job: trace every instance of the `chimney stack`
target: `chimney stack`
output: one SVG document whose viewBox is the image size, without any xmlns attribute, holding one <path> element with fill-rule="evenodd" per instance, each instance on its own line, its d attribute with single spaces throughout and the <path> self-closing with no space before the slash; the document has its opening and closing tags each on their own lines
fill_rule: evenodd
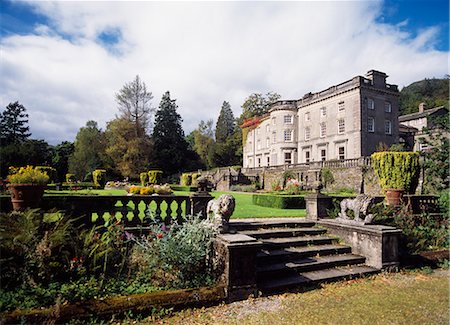
<svg viewBox="0 0 450 325">
<path fill-rule="evenodd" d="M 426 103 L 423 102 L 419 104 L 419 113 L 423 113 L 424 111 L 427 107 Z"/>
</svg>

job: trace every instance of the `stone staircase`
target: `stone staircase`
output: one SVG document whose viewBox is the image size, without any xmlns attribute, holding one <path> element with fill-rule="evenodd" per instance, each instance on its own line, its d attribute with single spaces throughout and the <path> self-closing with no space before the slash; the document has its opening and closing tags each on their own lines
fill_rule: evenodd
<svg viewBox="0 0 450 325">
<path fill-rule="evenodd" d="M 299 289 L 316 285 L 320 283 L 353 278 L 375 273 L 380 270 L 364 265 L 365 257 L 353 254 L 350 246 L 339 243 L 339 239 L 328 234 L 326 229 L 318 227 L 314 222 L 300 218 L 272 218 L 270 219 L 252 219 L 230 220 L 230 227 L 240 234 L 248 235 L 262 242 L 262 248 L 257 254 L 256 274 L 258 290 L 264 294 Z"/>
</svg>

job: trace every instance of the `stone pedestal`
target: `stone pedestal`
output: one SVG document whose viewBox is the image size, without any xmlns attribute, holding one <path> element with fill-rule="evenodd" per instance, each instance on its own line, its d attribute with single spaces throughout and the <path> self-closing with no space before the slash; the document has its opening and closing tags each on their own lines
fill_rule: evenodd
<svg viewBox="0 0 450 325">
<path fill-rule="evenodd" d="M 193 215 L 201 215 L 203 219 L 207 217 L 207 215 L 206 210 L 208 202 L 213 198 L 208 192 L 204 191 L 199 191 L 190 196 L 191 203 L 190 206 L 190 214 Z"/>
<path fill-rule="evenodd" d="M 327 210 L 332 208 L 332 197 L 323 194 L 319 192 L 312 194 L 305 197 L 306 207 L 306 218 L 312 220 L 317 220 L 321 218 L 327 218 Z"/>
<path fill-rule="evenodd" d="M 352 247 L 352 252 L 366 257 L 366 265 L 380 269 L 387 269 L 399 266 L 399 252 L 398 247 L 401 230 L 393 227 L 378 225 L 360 225 L 342 224 L 335 220 L 329 219 L 317 221 L 319 224 L 327 229 L 329 233 L 339 237 L 346 243 Z"/>
<path fill-rule="evenodd" d="M 217 237 L 215 244 L 216 254 L 221 274 L 220 282 L 226 287 L 228 301 L 234 301 L 246 299 L 252 295 L 257 295 L 256 270 L 256 258 L 257 252 L 262 248 L 262 243 L 249 236 L 240 234 L 222 234 Z"/>
</svg>

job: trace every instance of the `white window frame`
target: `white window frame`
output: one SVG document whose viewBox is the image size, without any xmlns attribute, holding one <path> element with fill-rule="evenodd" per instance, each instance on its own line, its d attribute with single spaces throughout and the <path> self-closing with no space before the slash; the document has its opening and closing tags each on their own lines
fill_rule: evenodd
<svg viewBox="0 0 450 325">
<path fill-rule="evenodd" d="M 311 137 L 311 130 L 309 126 L 307 127 L 305 127 L 305 133 L 304 137 L 305 141 L 309 141 Z"/>
<path fill-rule="evenodd" d="M 277 142 L 277 138 L 276 131 L 273 131 L 272 133 L 272 137 L 273 143 L 276 143 Z"/>
<path fill-rule="evenodd" d="M 372 117 L 368 117 L 367 124 L 367 131 L 370 133 L 374 133 L 375 131 L 375 119 Z"/>
<path fill-rule="evenodd" d="M 320 138 L 322 138 L 326 137 L 326 124 L 327 123 L 323 122 L 319 124 L 320 128 Z"/>
<path fill-rule="evenodd" d="M 325 117 L 327 114 L 327 108 L 324 106 L 325 107 L 321 107 L 320 110 L 320 115 L 321 117 Z"/>
<path fill-rule="evenodd" d="M 389 120 L 385 120 L 385 134 L 388 135 L 392 135 L 392 122 Z"/>
<path fill-rule="evenodd" d="M 285 125 L 286 124 L 293 124 L 293 116 L 288 114 L 289 115 L 284 115 L 283 120 Z"/>
<path fill-rule="evenodd" d="M 267 137 L 266 140 L 266 148 L 269 148 L 270 146 L 270 137 Z"/>
<path fill-rule="evenodd" d="M 342 101 L 338 103 L 338 111 L 340 112 L 345 111 L 345 103 L 346 102 Z"/>
<path fill-rule="evenodd" d="M 373 98 L 368 98 L 367 101 L 367 105 L 368 109 L 374 110 L 375 108 L 375 102 Z"/>
<path fill-rule="evenodd" d="M 284 142 L 292 142 L 293 140 L 293 130 L 287 129 L 288 130 L 284 130 Z"/>
<path fill-rule="evenodd" d="M 268 123 L 266 126 L 266 133 L 268 134 L 270 131 L 270 126 Z"/>
<path fill-rule="evenodd" d="M 344 134 L 345 132 L 345 119 L 338 119 L 338 134 Z"/>
<path fill-rule="evenodd" d="M 391 102 L 387 101 L 385 103 L 385 112 L 387 113 L 391 113 L 392 111 L 392 106 Z"/>
<path fill-rule="evenodd" d="M 259 138 L 257 141 L 257 150 L 261 150 L 261 141 Z"/>
<path fill-rule="evenodd" d="M 272 117 L 272 125 L 276 125 L 276 117 Z"/>
</svg>

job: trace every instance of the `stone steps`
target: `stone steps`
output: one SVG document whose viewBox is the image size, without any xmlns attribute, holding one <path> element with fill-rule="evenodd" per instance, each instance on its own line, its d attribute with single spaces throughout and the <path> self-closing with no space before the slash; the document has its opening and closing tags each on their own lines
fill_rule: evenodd
<svg viewBox="0 0 450 325">
<path fill-rule="evenodd" d="M 338 267 L 313 271 L 297 273 L 285 277 L 281 277 L 274 279 L 266 279 L 258 282 L 258 288 L 263 294 L 273 293 L 292 290 L 304 287 L 316 285 L 321 283 L 352 279 L 369 275 L 379 272 L 378 269 L 362 265 L 357 266 Z"/>
<path fill-rule="evenodd" d="M 343 254 L 351 252 L 351 247 L 349 246 L 334 244 L 329 245 L 314 245 L 302 247 L 291 247 L 279 249 L 274 249 L 270 250 L 266 249 L 263 249 L 257 254 L 258 262 L 265 264 L 265 263 L 283 260 L 292 260 L 298 258 L 316 256 L 322 256 L 334 254 Z"/>
<path fill-rule="evenodd" d="M 306 235 L 318 235 L 326 233 L 326 229 L 321 228 L 305 227 L 297 228 L 285 227 L 283 228 L 274 228 L 268 229 L 250 230 L 240 231 L 240 233 L 259 239 L 277 238 L 288 237 L 294 237 Z"/>
<path fill-rule="evenodd" d="M 279 276 L 292 274 L 296 272 L 303 272 L 327 269 L 342 266 L 357 265 L 365 262 L 365 258 L 361 256 L 350 254 L 342 254 L 338 255 L 331 255 L 319 257 L 309 257 L 281 263 L 272 263 L 257 267 L 257 273 L 260 280 Z"/>
<path fill-rule="evenodd" d="M 279 219 L 247 219 L 230 222 L 230 229 L 234 229 L 240 234 L 249 236 L 259 241 L 263 245 L 256 257 L 256 277 L 258 289 L 263 293 L 267 293 L 298 289 L 298 287 L 314 285 L 318 283 L 352 278 L 377 272 L 379 270 L 363 265 L 366 259 L 362 256 L 352 254 L 350 246 L 338 244 L 338 237 L 328 235 L 326 229 L 316 227 L 315 222 L 299 218 L 281 218 Z"/>
</svg>

